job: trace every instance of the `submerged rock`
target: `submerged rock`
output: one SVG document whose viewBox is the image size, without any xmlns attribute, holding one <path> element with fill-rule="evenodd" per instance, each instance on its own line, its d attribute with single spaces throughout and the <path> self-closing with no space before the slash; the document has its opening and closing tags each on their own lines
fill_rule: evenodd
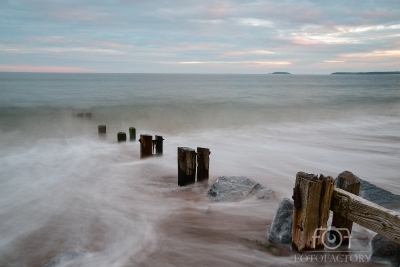
<svg viewBox="0 0 400 267">
<path fill-rule="evenodd" d="M 222 176 L 217 178 L 217 179 L 207 192 L 206 195 L 210 197 L 216 201 L 238 201 L 243 200 L 251 196 L 256 195 L 258 199 L 270 199 L 274 197 L 274 193 L 270 189 L 266 188 L 260 184 L 251 179 L 246 177 L 234 176 Z"/>
<path fill-rule="evenodd" d="M 42 266 L 43 267 L 56 267 L 60 265 L 61 264 L 67 263 L 67 262 L 77 258 L 83 255 L 84 254 L 72 251 L 69 251 L 61 253 L 51 260 Z"/>
<path fill-rule="evenodd" d="M 371 243 L 372 247 L 372 251 L 371 260 L 377 262 L 387 262 L 391 263 L 392 266 L 400 266 L 400 244 L 398 244 L 394 242 L 379 234 L 378 234 L 372 239 Z"/>
<path fill-rule="evenodd" d="M 275 214 L 273 218 L 268 232 L 269 238 L 271 241 L 277 244 L 286 245 L 291 244 L 292 240 L 292 233 L 293 211 L 293 201 L 285 197 L 280 203 Z"/>
</svg>

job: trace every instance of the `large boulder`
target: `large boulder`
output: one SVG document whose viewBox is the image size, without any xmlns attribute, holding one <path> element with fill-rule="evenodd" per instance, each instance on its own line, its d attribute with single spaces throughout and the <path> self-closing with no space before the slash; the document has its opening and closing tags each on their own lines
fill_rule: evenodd
<svg viewBox="0 0 400 267">
<path fill-rule="evenodd" d="M 367 200 L 382 206 L 390 208 L 396 205 L 396 204 L 400 204 L 400 195 L 398 195 L 394 194 L 371 183 L 356 176 L 350 172 L 346 171 L 342 172 L 344 173 L 338 174 L 340 175 L 345 173 L 349 173 L 359 180 L 360 182 L 360 189 L 359 196 Z M 338 178 L 336 178 L 335 181 L 335 186 L 337 186 L 337 182 Z"/>
<path fill-rule="evenodd" d="M 213 199 L 215 201 L 240 201 L 252 196 L 255 196 L 259 199 L 270 199 L 274 197 L 274 193 L 270 190 L 262 185 L 249 178 L 245 177 L 235 176 L 222 176 L 217 178 L 217 179 L 207 192 L 206 195 Z"/>
<path fill-rule="evenodd" d="M 387 262 L 391 263 L 392 266 L 400 266 L 400 244 L 398 244 L 394 242 L 379 234 L 378 234 L 372 239 L 371 243 L 372 247 L 372 251 L 371 260 L 377 262 Z"/>
<path fill-rule="evenodd" d="M 284 198 L 280 203 L 275 214 L 273 218 L 268 232 L 269 238 L 271 241 L 277 244 L 286 245 L 291 244 L 292 240 L 292 233 L 293 211 L 293 204 L 294 206 L 292 199 Z"/>
<path fill-rule="evenodd" d="M 83 255 L 84 254 L 73 251 L 68 251 L 59 254 L 51 260 L 42 266 L 43 267 L 54 267 L 61 266 L 61 264 L 64 264 L 79 257 Z"/>
<path fill-rule="evenodd" d="M 362 179 L 358 178 L 360 181 L 360 191 L 359 196 L 363 197 L 365 199 L 375 203 L 382 206 L 389 207 L 393 205 L 398 204 L 400 203 L 400 195 L 397 195 L 390 192 L 374 185 L 369 182 Z"/>
</svg>

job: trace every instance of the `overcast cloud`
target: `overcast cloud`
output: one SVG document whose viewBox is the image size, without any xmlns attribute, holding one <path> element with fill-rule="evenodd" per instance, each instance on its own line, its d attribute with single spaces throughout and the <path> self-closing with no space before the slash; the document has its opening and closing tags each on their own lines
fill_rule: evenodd
<svg viewBox="0 0 400 267">
<path fill-rule="evenodd" d="M 387 71 L 400 70 L 400 1 L 283 1 L 203 1 L 159 0 L 155 1 L 125 0 L 1 0 L 0 5 L 0 71 L 42 71 L 89 72 L 238 73 L 267 73 L 275 71 L 288 71 L 292 73 L 330 73 L 336 71 Z"/>
</svg>

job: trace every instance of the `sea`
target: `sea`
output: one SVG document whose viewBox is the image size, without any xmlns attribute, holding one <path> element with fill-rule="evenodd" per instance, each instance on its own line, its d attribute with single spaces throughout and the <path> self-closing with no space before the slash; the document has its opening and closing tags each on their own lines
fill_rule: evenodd
<svg viewBox="0 0 400 267">
<path fill-rule="evenodd" d="M 99 267 L 152 266 L 298 266 L 306 263 L 296 262 L 296 254 L 290 248 L 268 243 L 268 229 L 277 206 L 283 198 L 291 198 L 296 175 L 298 171 L 335 177 L 346 169 L 361 178 L 396 194 L 400 194 L 400 75 L 305 75 L 135 74 L 3 73 L 0 78 L 0 266 L 9 267 L 40 266 L 94 266 Z M 206 196 L 207 190 L 219 176 L 243 176 L 253 179 L 273 191 L 275 197 L 269 200 L 249 199 L 237 202 L 214 202 Z M 182 187 L 178 187 L 177 147 L 210 148 L 210 180 Z M 160 135 L 164 138 L 163 155 L 141 159 L 139 138 L 141 134 Z M 355 225 L 360 247 L 369 252 L 373 233 Z M 127 142 L 117 142 L 117 132 L 127 133 Z M 129 127 L 135 127 L 137 139 L 129 141 Z M 99 136 L 98 125 L 106 125 L 108 133 Z M 352 266 L 374 266 L 354 262 Z"/>
</svg>

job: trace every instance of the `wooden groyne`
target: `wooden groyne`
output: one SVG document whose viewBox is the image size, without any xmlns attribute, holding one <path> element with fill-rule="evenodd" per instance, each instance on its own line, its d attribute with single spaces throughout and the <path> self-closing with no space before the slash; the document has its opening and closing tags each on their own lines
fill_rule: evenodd
<svg viewBox="0 0 400 267">
<path fill-rule="evenodd" d="M 350 172 L 344 172 L 338 175 L 337 187 L 333 187 L 333 177 L 328 177 L 320 176 L 299 172 L 296 177 L 293 197 L 294 201 L 294 206 L 292 230 L 292 246 L 299 251 L 304 251 L 318 249 L 326 247 L 331 249 L 348 244 L 350 247 L 350 241 L 353 222 L 378 233 L 395 242 L 400 244 L 400 213 L 383 207 L 359 197 L 360 181 Z M 331 227 L 327 227 L 327 223 L 331 209 L 334 213 Z M 335 240 L 335 245 L 327 246 L 327 239 L 328 235 L 334 235 L 329 240 Z"/>
</svg>

